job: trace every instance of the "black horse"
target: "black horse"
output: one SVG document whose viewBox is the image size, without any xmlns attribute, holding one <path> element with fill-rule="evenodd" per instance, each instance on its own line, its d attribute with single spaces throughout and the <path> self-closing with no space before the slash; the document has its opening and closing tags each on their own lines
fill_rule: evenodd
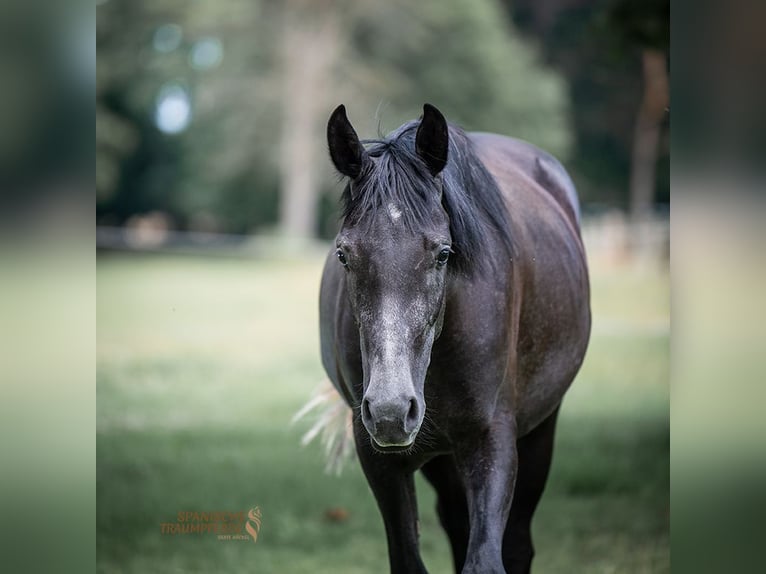
<svg viewBox="0 0 766 574">
<path fill-rule="evenodd" d="M 383 139 L 360 142 L 341 105 L 331 115 L 327 130 L 330 155 L 337 170 L 349 179 L 343 195 L 343 224 L 324 269 L 320 298 L 322 363 L 337 390 L 354 410 L 353 427 L 358 456 L 385 523 L 392 573 L 426 572 L 419 554 L 414 472 L 420 469 L 438 493 L 438 516 L 450 540 L 456 571 L 466 573 L 529 572 L 533 553 L 529 524 L 544 488 L 551 460 L 555 424 L 560 402 L 583 361 L 590 332 L 589 286 L 585 255 L 579 231 L 579 209 L 573 182 L 553 157 L 525 142 L 493 134 L 467 133 L 446 121 L 438 110 L 426 103 L 421 120 L 407 123 Z"/>
</svg>

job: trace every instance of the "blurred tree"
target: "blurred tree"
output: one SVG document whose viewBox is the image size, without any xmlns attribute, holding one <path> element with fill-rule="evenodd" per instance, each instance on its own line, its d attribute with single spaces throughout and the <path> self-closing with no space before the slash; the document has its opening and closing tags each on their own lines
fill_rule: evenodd
<svg viewBox="0 0 766 574">
<path fill-rule="evenodd" d="M 630 185 L 630 212 L 633 217 L 639 219 L 651 212 L 655 192 L 656 168 L 660 151 L 660 142 L 662 123 L 669 101 L 669 90 L 666 55 L 659 50 L 648 48 L 642 52 L 642 65 L 644 90 L 635 122 L 632 150 Z"/>
<path fill-rule="evenodd" d="M 667 63 L 669 44 L 669 0 L 503 0 L 520 30 L 541 41 L 547 61 L 568 79 L 575 141 L 571 164 L 581 193 L 586 201 L 629 207 L 636 216 L 645 212 L 654 201 L 669 202 L 669 123 L 666 109 L 668 98 Z"/>
<path fill-rule="evenodd" d="M 283 235 L 304 238 L 315 235 L 320 184 L 317 168 L 318 151 L 325 148 L 317 144 L 322 141 L 322 131 L 317 129 L 324 118 L 324 113 L 331 103 L 328 99 L 328 90 L 323 89 L 331 77 L 332 66 L 338 55 L 339 35 L 339 4 L 330 0 L 289 0 L 284 3 L 285 8 L 283 17 L 284 29 L 281 42 L 282 58 L 281 64 L 284 77 L 282 131 L 280 157 L 281 200 L 280 223 Z"/>
<path fill-rule="evenodd" d="M 563 157 L 569 153 L 570 141 L 564 82 L 536 59 L 534 46 L 519 40 L 495 0 L 423 0 L 415 5 L 407 1 L 295 0 L 279 3 L 268 0 L 229 0 L 213 3 L 158 0 L 125 3 L 112 0 L 98 6 L 97 158 L 98 188 L 97 218 L 100 223 L 122 225 L 133 215 L 159 210 L 170 216 L 177 228 L 242 233 L 276 227 L 294 236 L 331 235 L 337 223 L 334 200 L 340 189 L 325 158 L 324 124 L 334 105 L 345 102 L 361 137 L 372 137 L 420 114 L 424 101 L 438 105 L 449 119 L 470 129 L 497 131 L 528 139 Z"/>
<path fill-rule="evenodd" d="M 272 48 L 279 35 L 271 24 L 276 11 L 265 3 L 233 0 L 222 3 L 187 3 L 174 0 L 158 0 L 151 2 L 108 2 L 98 7 L 97 166 L 107 174 L 99 178 L 97 216 L 101 222 L 122 224 L 132 215 L 158 209 L 170 215 L 177 227 L 213 231 L 244 232 L 275 220 L 278 183 L 272 151 L 278 141 L 279 117 L 274 115 L 279 95 Z M 183 106 L 187 106 L 188 123 L 162 128 L 159 115 L 165 93 L 173 96 L 164 108 L 170 121 L 182 120 Z"/>
</svg>

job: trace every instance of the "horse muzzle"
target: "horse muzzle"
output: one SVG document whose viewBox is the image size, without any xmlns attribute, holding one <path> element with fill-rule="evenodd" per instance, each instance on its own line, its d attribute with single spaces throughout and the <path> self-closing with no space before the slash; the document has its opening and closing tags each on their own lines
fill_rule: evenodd
<svg viewBox="0 0 766 574">
<path fill-rule="evenodd" d="M 422 422 L 425 409 L 420 401 L 414 396 L 401 397 L 393 400 L 384 400 L 366 395 L 362 402 L 362 421 L 372 440 L 373 446 L 384 452 L 408 449 L 413 444 Z"/>
</svg>

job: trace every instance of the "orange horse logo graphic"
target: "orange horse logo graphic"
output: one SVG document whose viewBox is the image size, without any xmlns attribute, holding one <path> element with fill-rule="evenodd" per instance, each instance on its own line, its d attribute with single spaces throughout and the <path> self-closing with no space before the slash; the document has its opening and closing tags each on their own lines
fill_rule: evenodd
<svg viewBox="0 0 766 574">
<path fill-rule="evenodd" d="M 253 542 L 256 542 L 257 540 L 261 525 L 261 509 L 257 506 L 248 511 L 248 519 L 247 523 L 245 527 L 249 535 L 253 538 Z"/>
</svg>

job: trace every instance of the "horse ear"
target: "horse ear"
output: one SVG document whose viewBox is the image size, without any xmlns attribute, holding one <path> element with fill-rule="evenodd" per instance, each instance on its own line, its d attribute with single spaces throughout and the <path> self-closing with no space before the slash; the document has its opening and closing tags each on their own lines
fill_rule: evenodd
<svg viewBox="0 0 766 574">
<path fill-rule="evenodd" d="M 448 157 L 449 135 L 447 123 L 444 117 L 436 107 L 426 103 L 423 107 L 423 116 L 417 131 L 415 145 L 417 153 L 426 164 L 431 174 L 435 176 L 443 170 L 447 162 Z"/>
<path fill-rule="evenodd" d="M 366 151 L 360 142 L 356 133 L 347 117 L 345 106 L 341 104 L 331 114 L 327 127 L 327 137 L 330 155 L 334 165 L 340 173 L 353 179 L 357 178 L 360 174 L 367 157 Z"/>
</svg>

